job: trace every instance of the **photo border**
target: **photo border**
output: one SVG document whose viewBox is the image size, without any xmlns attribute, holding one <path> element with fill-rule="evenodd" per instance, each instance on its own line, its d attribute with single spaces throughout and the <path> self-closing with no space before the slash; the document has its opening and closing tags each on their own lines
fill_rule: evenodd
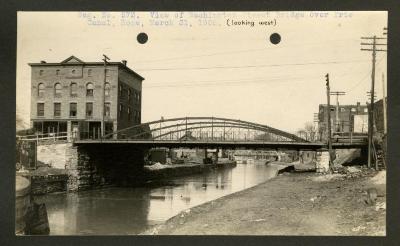
<svg viewBox="0 0 400 246">
<path fill-rule="evenodd" d="M 328 0 L 321 1 L 303 0 L 278 0 L 240 1 L 236 0 L 194 1 L 185 0 L 180 2 L 164 0 L 159 2 L 119 0 L 120 1 L 100 0 L 92 1 L 88 0 L 72 1 L 37 0 L 33 1 L 23 0 L 10 0 L 2 3 L 0 19 L 2 26 L 0 30 L 0 36 L 3 42 L 0 48 L 2 82 L 0 86 L 1 96 L 0 101 L 3 106 L 0 124 L 0 137 L 1 141 L 0 158 L 2 165 L 0 183 L 0 193 L 2 200 L 0 204 L 0 245 L 55 245 L 59 246 L 68 245 L 159 245 L 203 245 L 207 244 L 230 245 L 263 245 L 267 244 L 278 245 L 308 245 L 313 244 L 330 245 L 398 245 L 400 230 L 399 195 L 400 153 L 399 149 L 400 103 L 399 48 L 395 47 L 400 39 L 399 34 L 399 4 L 394 0 L 387 1 L 369 0 L 336 1 Z M 122 10 L 143 11 L 310 11 L 314 10 L 323 11 L 371 11 L 375 10 L 388 11 L 388 82 L 387 86 L 388 104 L 388 135 L 387 220 L 386 237 L 312 236 L 19 236 L 15 236 L 15 164 L 15 124 L 16 102 L 16 73 L 17 11 L 124 11 Z"/>
</svg>

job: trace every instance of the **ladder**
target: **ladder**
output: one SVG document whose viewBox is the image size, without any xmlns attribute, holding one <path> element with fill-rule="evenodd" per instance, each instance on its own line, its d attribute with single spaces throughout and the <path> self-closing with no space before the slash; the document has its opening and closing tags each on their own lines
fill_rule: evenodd
<svg viewBox="0 0 400 246">
<path fill-rule="evenodd" d="M 382 145 L 375 146 L 375 144 L 373 140 L 372 142 L 372 149 L 374 158 L 377 163 L 377 166 L 378 170 L 386 169 L 387 168 L 386 161 L 386 156 L 382 147 L 380 146 Z"/>
</svg>

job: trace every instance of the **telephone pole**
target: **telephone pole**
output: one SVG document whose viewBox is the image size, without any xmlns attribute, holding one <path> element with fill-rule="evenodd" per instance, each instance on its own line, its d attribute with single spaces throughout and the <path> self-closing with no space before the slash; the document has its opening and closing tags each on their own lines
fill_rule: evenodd
<svg viewBox="0 0 400 246">
<path fill-rule="evenodd" d="M 375 94 L 374 96 L 375 84 L 375 76 L 376 56 L 376 52 L 381 51 L 385 52 L 388 50 L 382 49 L 378 49 L 375 47 L 379 46 L 383 46 L 388 44 L 377 43 L 377 40 L 382 40 L 387 39 L 382 37 L 378 37 L 375 35 L 371 37 L 362 37 L 360 38 L 364 40 L 371 41 L 372 39 L 372 43 L 366 43 L 362 42 L 361 44 L 362 46 L 361 50 L 364 51 L 372 51 L 372 61 L 371 84 L 371 90 L 370 94 L 371 94 L 369 111 L 368 118 L 369 118 L 368 123 L 368 167 L 371 168 L 372 156 L 373 127 L 374 119 L 374 100 Z M 376 162 L 375 168 L 377 169 L 377 164 Z M 366 47 L 368 48 L 363 48 Z"/>
<path fill-rule="evenodd" d="M 336 117 L 335 132 L 339 132 L 340 131 L 340 127 L 339 110 L 339 99 L 338 101 L 339 96 L 345 95 L 347 93 L 339 91 L 334 91 L 329 93 L 331 94 L 329 95 L 336 95 Z"/>
<path fill-rule="evenodd" d="M 328 137 L 328 143 L 329 161 L 329 165 L 331 171 L 333 169 L 332 154 L 332 150 L 331 131 L 331 117 L 330 98 L 330 92 L 329 77 L 329 73 L 328 73 L 325 75 L 326 79 L 327 97 L 327 111 L 328 111 L 327 115 Z"/>
<path fill-rule="evenodd" d="M 387 108 L 386 101 L 385 80 L 385 76 L 383 71 L 382 73 L 382 91 L 383 97 L 382 95 L 383 104 L 384 128 L 384 133 L 386 136 L 387 132 Z M 387 36 L 388 30 L 387 26 L 382 29 L 384 30 L 383 35 Z"/>
<path fill-rule="evenodd" d="M 314 117 L 313 122 L 314 122 L 315 132 L 313 141 L 318 140 L 316 141 L 320 141 L 319 130 L 319 113 L 314 113 Z"/>
<path fill-rule="evenodd" d="M 382 74 L 382 95 L 383 93 L 382 97 L 383 109 L 384 127 L 384 134 L 388 133 L 387 132 L 387 118 L 386 105 L 385 88 L 385 77 L 383 72 Z"/>
<path fill-rule="evenodd" d="M 103 54 L 103 57 L 105 58 L 102 59 L 104 63 L 104 79 L 103 83 L 102 100 L 102 108 L 101 113 L 102 111 L 101 131 L 101 137 L 104 137 L 105 133 L 105 122 L 104 118 L 105 110 L 105 91 L 106 79 L 107 73 L 106 75 L 107 69 L 107 61 L 110 60 L 107 56 Z"/>
</svg>

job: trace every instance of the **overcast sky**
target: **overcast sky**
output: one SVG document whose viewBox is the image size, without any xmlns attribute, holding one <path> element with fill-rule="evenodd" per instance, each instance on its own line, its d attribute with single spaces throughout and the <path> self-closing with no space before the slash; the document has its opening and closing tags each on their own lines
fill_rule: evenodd
<svg viewBox="0 0 400 246">
<path fill-rule="evenodd" d="M 326 102 L 325 74 L 330 73 L 332 91 L 346 91 L 346 95 L 340 98 L 341 104 L 354 104 L 358 101 L 365 105 L 371 84 L 371 52 L 360 51 L 361 36 L 382 36 L 383 28 L 387 26 L 387 12 L 347 12 L 341 16 L 334 12 L 325 12 L 317 16 L 315 12 L 291 12 L 175 13 L 169 12 L 165 18 L 157 18 L 156 13 L 142 12 L 129 13 L 27 12 L 18 12 L 17 74 L 17 112 L 28 123 L 30 115 L 30 68 L 27 63 L 44 61 L 59 62 L 73 55 L 86 62 L 101 61 L 103 53 L 115 61 L 127 60 L 129 67 L 144 77 L 143 87 L 142 122 L 163 118 L 190 116 L 214 116 L 245 120 L 268 125 L 287 131 L 293 132 L 304 126 L 305 121 L 312 122 L 314 113 L 318 112 L 318 105 Z M 381 52 L 377 54 L 376 86 L 377 98 L 382 98 L 382 73 L 386 73 L 386 54 Z M 140 45 L 135 38 L 141 32 L 148 33 L 149 41 Z M 275 32 L 281 34 L 281 42 L 275 46 L 269 40 L 269 36 Z M 255 24 L 227 26 L 227 23 L 243 21 L 249 23 L 254 20 Z M 272 25 L 259 25 L 259 21 L 271 21 Z"/>
</svg>

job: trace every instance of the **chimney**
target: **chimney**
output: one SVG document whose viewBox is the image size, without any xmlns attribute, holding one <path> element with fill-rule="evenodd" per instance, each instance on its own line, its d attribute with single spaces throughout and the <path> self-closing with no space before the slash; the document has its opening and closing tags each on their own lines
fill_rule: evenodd
<svg viewBox="0 0 400 246">
<path fill-rule="evenodd" d="M 39 62 L 43 64 L 47 62 L 43 60 Z"/>
<path fill-rule="evenodd" d="M 122 62 L 126 67 L 127 65 L 127 60 L 122 60 Z"/>
</svg>

